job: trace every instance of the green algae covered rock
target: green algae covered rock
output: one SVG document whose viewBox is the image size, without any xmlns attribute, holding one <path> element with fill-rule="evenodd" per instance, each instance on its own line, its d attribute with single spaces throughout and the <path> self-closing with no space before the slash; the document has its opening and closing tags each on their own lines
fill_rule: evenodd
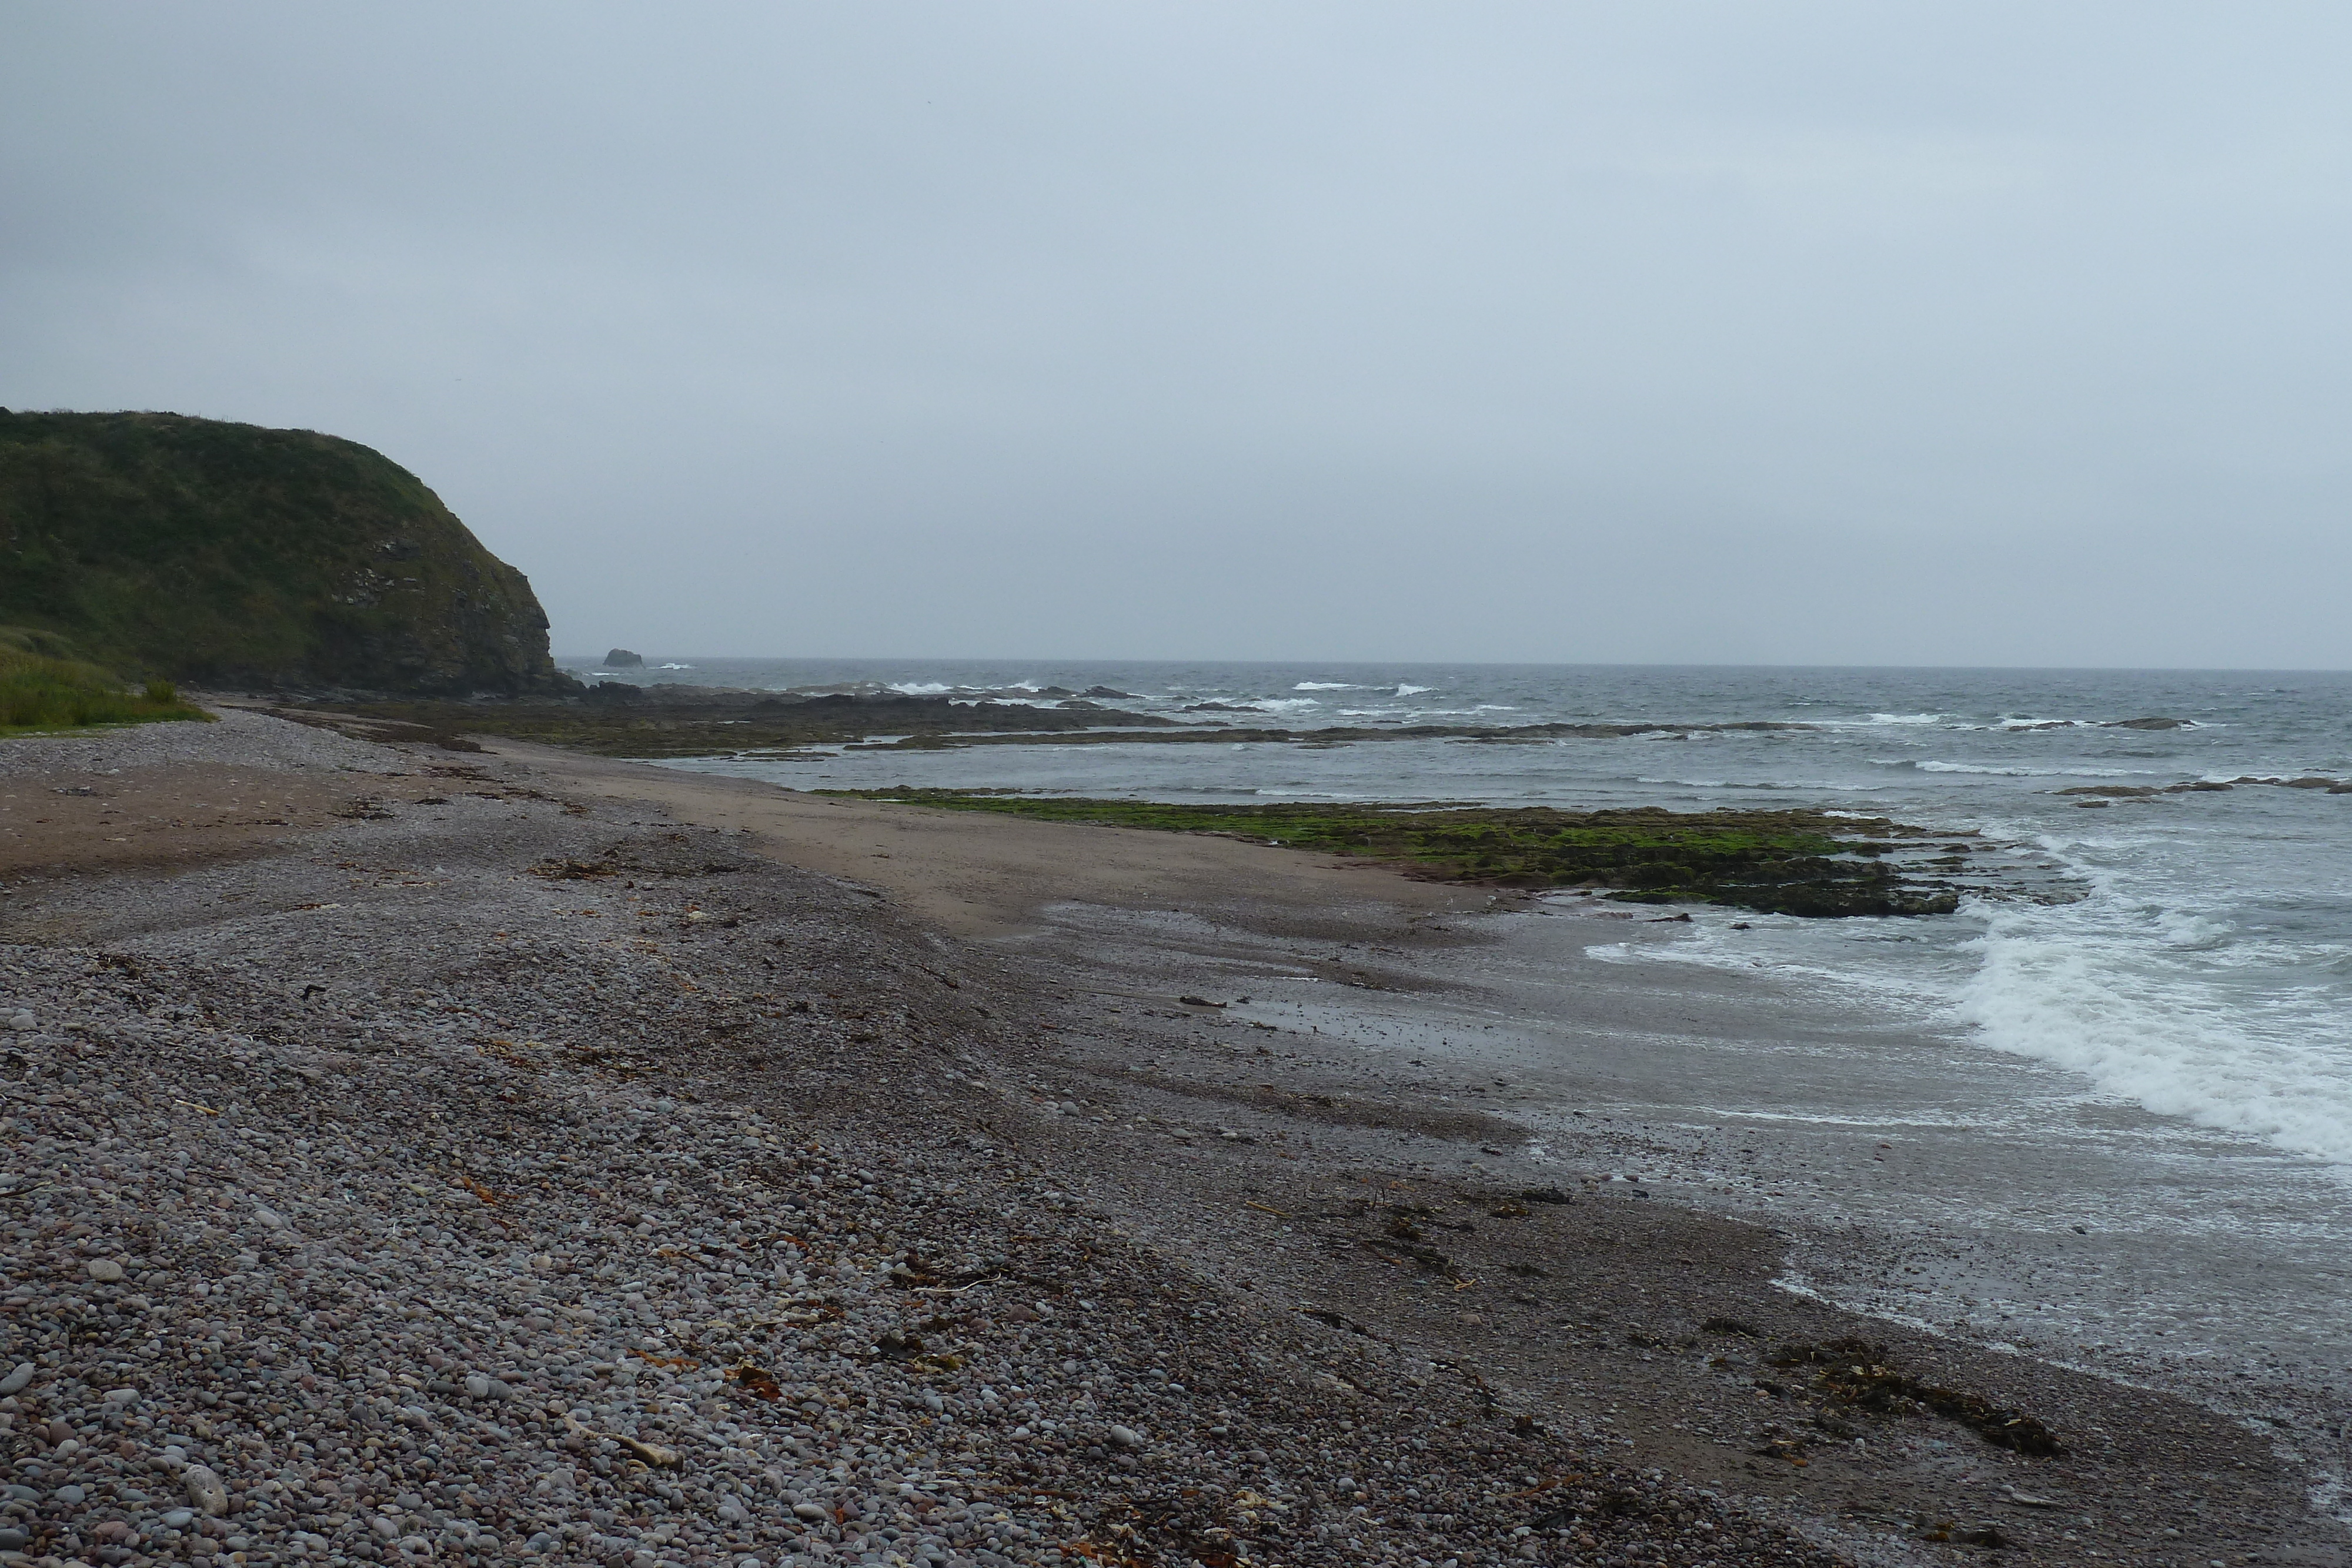
<svg viewBox="0 0 2352 1568">
<path fill-rule="evenodd" d="M 1497 808 L 1454 802 L 1203 804 L 1023 795 L 1005 790 L 906 788 L 887 789 L 820 789 L 814 793 L 1080 823 L 1218 834 L 1321 853 L 1389 861 L 1416 877 L 1533 891 L 1570 888 L 1606 889 L 1619 902 L 1709 903 L 1810 917 L 1948 915 L 1958 907 L 1953 886 L 1924 873 L 1903 851 L 1930 832 L 1885 819 L 1859 819 L 1804 809 L 1675 812 L 1650 807 L 1580 811 L 1545 807 Z"/>
</svg>

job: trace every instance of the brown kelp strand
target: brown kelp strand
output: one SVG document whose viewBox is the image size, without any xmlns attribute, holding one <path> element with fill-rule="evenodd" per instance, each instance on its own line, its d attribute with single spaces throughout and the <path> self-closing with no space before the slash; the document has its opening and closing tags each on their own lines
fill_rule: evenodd
<svg viewBox="0 0 2352 1568">
<path fill-rule="evenodd" d="M 1793 1344 L 1781 1347 L 1771 1357 L 1774 1366 L 1815 1369 L 1815 1381 L 1828 1399 L 1822 1420 L 1834 1422 L 1843 1410 L 1862 1410 L 1882 1415 L 1918 1412 L 1940 1416 L 1969 1427 L 1990 1443 L 2031 1456 L 2051 1456 L 2062 1451 L 2058 1438 L 2036 1417 L 1999 1406 L 1977 1395 L 1930 1384 L 1887 1364 L 1885 1349 L 1853 1338 L 1821 1344 Z"/>
</svg>

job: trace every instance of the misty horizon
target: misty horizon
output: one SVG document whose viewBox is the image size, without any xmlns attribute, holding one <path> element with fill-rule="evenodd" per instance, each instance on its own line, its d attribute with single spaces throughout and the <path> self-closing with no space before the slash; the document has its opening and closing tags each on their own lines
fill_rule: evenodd
<svg viewBox="0 0 2352 1568">
<path fill-rule="evenodd" d="M 415 472 L 541 592 L 561 647 L 719 645 L 750 657 L 1006 658 L 992 650 L 1051 643 L 1125 660 L 2284 672 L 2346 668 L 2352 312 L 2336 278 L 2352 230 L 2352 110 L 2338 89 L 2352 19 L 2312 5 L 2247 10 L 1682 4 L 1661 6 L 1001 6 L 323 9 L 258 1 L 206 8 L 12 6 L 0 79 L 0 185 L 14 223 L 0 265 L 0 405 L 171 411 L 349 436 Z"/>
<path fill-rule="evenodd" d="M 1405 659 L 1291 657 L 1266 659 L 1176 656 L 1160 658 L 1056 653 L 957 653 L 929 656 L 891 653 L 682 653 L 630 647 L 651 671 L 665 662 L 690 669 L 695 663 L 932 666 L 1031 664 L 1069 668 L 1093 665 L 1185 666 L 1222 669 L 1255 668 L 1370 670 L 1396 667 L 1431 669 L 1632 670 L 1636 669 L 1865 673 L 1874 669 L 1905 673 L 2095 674 L 2125 672 L 2237 676 L 2352 674 L 2352 669 L 2326 666 L 2229 666 L 2087 664 L 1847 664 L 1762 661 L 1724 662 Z M 604 667 L 594 654 L 556 645 L 552 654 L 558 665 Z"/>
</svg>

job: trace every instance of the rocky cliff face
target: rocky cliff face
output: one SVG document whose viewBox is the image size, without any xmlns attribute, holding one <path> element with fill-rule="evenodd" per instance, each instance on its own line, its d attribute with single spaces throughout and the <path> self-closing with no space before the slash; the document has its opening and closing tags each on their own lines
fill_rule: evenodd
<svg viewBox="0 0 2352 1568">
<path fill-rule="evenodd" d="M 572 686 L 550 660 L 546 619 L 524 575 L 491 555 L 419 479 L 369 448 L 331 436 L 155 413 L 0 413 L 0 622 L 60 632 L 121 673 L 215 685 L 450 694 L 552 691 Z"/>
</svg>

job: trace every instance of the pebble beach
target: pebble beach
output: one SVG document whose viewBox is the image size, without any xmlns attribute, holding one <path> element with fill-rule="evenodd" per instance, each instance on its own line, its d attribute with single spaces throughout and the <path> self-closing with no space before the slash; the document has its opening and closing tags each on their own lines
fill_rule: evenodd
<svg viewBox="0 0 2352 1568">
<path fill-rule="evenodd" d="M 625 1565 L 1121 1563 L 1703 1565 L 1985 1560 L 1987 1553 L 2174 1564 L 2345 1562 L 2345 1534 L 2259 1437 L 2177 1400 L 1854 1321 L 1772 1291 L 1769 1237 L 1664 1207 L 1529 1186 L 1499 1118 L 1443 1118 L 1349 1089 L 1303 1051 L 1192 1040 L 1211 1002 L 1140 989 L 1114 1014 L 1072 955 L 945 936 L 871 884 L 779 860 L 747 831 L 495 754 L 383 745 L 229 709 L 220 722 L 0 743 L 0 1238 L 1 1563 L 587 1562 Z M 2065 1437 L 2064 1458 L 2007 1448 L 1922 1406 L 1823 1425 L 1809 1367 L 1775 1371 L 1773 1345 L 1842 1343 L 1860 1329 L 1919 1387 L 1960 1381 Z M 1478 1170 L 1434 1182 L 1396 1154 L 1400 1137 L 1486 1151 Z M 1600 1255 L 1570 1301 L 1527 1259 Z"/>
</svg>

